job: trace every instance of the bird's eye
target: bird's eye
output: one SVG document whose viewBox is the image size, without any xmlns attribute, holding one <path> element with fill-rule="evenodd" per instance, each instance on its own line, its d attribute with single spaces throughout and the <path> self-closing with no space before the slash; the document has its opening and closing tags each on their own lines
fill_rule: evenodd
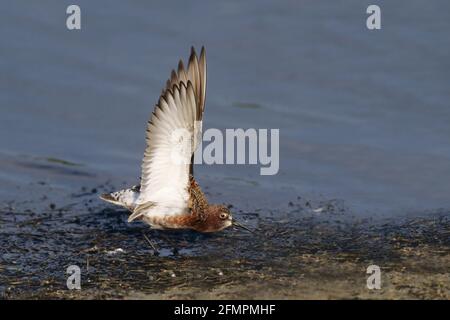
<svg viewBox="0 0 450 320">
<path fill-rule="evenodd" d="M 220 216 L 221 219 L 226 219 L 228 216 L 228 214 L 226 213 L 221 213 Z"/>
</svg>

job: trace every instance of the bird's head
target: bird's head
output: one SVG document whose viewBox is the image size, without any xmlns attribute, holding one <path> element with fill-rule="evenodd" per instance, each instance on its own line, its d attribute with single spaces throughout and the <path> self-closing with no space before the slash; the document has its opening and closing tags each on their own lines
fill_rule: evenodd
<svg viewBox="0 0 450 320">
<path fill-rule="evenodd" d="M 202 232 L 215 232 L 220 231 L 226 228 L 231 226 L 235 226 L 243 228 L 249 231 L 251 231 L 234 220 L 230 211 L 228 207 L 224 205 L 210 205 L 205 211 L 205 220 L 196 226 L 195 230 Z"/>
</svg>

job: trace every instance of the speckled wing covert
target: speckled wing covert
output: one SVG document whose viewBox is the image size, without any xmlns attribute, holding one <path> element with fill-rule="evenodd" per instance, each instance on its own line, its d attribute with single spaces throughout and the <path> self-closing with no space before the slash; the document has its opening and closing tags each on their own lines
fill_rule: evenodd
<svg viewBox="0 0 450 320">
<path fill-rule="evenodd" d="M 183 214 L 189 211 L 189 178 L 192 173 L 193 154 L 201 139 L 202 121 L 205 102 L 206 86 L 206 59 L 204 47 L 202 49 L 199 60 L 192 47 L 187 71 L 181 60 L 178 66 L 178 72 L 173 71 L 148 122 L 146 140 L 147 144 L 142 165 L 142 169 L 140 193 L 136 207 L 127 221 L 131 221 L 144 215 L 149 216 L 162 216 Z"/>
</svg>

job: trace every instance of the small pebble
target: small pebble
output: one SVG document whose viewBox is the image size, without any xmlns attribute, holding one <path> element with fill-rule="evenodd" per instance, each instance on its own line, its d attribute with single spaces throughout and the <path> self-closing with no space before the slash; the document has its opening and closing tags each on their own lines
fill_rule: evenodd
<svg viewBox="0 0 450 320">
<path fill-rule="evenodd" d="M 105 252 L 108 254 L 106 255 L 114 255 L 120 253 L 124 253 L 125 251 L 121 248 L 117 248 L 117 249 Z"/>
</svg>

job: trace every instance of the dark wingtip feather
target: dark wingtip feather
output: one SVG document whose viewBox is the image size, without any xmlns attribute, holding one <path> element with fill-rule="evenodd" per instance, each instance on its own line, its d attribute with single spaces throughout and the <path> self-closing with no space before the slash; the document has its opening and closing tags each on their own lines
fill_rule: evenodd
<svg viewBox="0 0 450 320">
<path fill-rule="evenodd" d="M 105 194 L 101 194 L 100 197 L 99 195 L 100 199 L 107 201 L 116 201 L 116 200 L 112 195 L 108 193 L 103 193 Z"/>
<path fill-rule="evenodd" d="M 180 74 L 180 71 L 184 71 L 184 64 L 182 60 L 180 60 L 178 66 L 178 74 Z"/>
</svg>

